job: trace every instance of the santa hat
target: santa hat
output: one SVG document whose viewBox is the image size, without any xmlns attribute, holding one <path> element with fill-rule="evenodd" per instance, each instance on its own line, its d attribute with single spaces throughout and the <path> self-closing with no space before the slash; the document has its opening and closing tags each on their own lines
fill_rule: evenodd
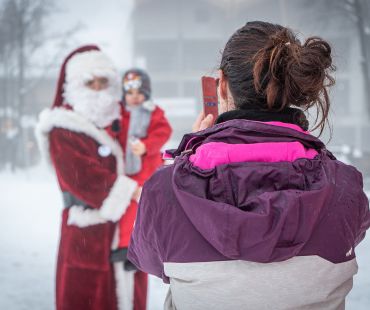
<svg viewBox="0 0 370 310">
<path fill-rule="evenodd" d="M 106 77 L 111 80 L 119 79 L 118 73 L 110 59 L 104 54 L 100 50 L 96 45 L 86 45 L 75 50 L 69 54 L 62 65 L 60 72 L 54 102 L 52 108 L 61 106 L 64 102 L 63 97 L 64 84 L 69 83 L 84 83 L 95 76 Z"/>
</svg>

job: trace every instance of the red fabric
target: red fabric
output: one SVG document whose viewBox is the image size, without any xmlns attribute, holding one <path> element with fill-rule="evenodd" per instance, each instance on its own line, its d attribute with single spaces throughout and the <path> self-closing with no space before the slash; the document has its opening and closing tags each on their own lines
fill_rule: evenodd
<svg viewBox="0 0 370 310">
<path fill-rule="evenodd" d="M 131 202 L 124 215 L 120 220 L 119 225 L 120 229 L 119 230 L 120 235 L 119 248 L 126 248 L 128 247 L 132 231 L 133 231 L 134 222 L 136 218 L 136 214 L 138 205 L 135 201 L 131 201 Z"/>
<path fill-rule="evenodd" d="M 112 266 L 109 260 L 111 246 L 115 225 L 111 223 L 96 225 L 84 228 L 80 228 L 67 225 L 68 210 L 64 209 L 63 216 L 61 234 L 57 264 L 56 287 L 56 310 L 99 310 L 103 309 L 116 310 L 117 304 L 115 280 Z"/>
<path fill-rule="evenodd" d="M 147 179 L 155 172 L 157 168 L 163 164 L 162 157 L 160 151 L 163 146 L 168 140 L 172 132 L 171 126 L 165 116 L 163 110 L 158 107 L 152 112 L 150 123 L 148 129 L 147 137 L 140 139 L 146 146 L 147 153 L 142 156 L 142 168 L 139 173 L 130 177 L 138 182 L 139 186 L 142 186 Z M 136 216 L 137 208 L 137 202 L 132 201 L 130 205 L 121 219 L 119 224 L 120 226 L 120 238 L 119 247 L 128 247 L 131 234 Z M 120 143 L 125 151 L 127 140 L 127 136 L 130 118 L 130 113 L 124 109 L 121 122 L 121 132 L 119 137 Z"/>
<path fill-rule="evenodd" d="M 87 45 L 79 48 L 73 51 L 68 55 L 64 61 L 64 63 L 62 64 L 57 85 L 57 87 L 53 104 L 53 108 L 56 107 L 60 107 L 63 103 L 63 98 L 62 93 L 63 95 L 63 89 L 65 81 L 65 75 L 66 65 L 68 62 L 74 55 L 88 51 L 95 50 L 101 50 L 95 45 Z"/>
<path fill-rule="evenodd" d="M 141 271 L 137 271 L 134 276 L 134 310 L 145 310 L 146 308 L 147 298 L 148 274 Z"/>
<path fill-rule="evenodd" d="M 116 309 L 117 303 L 115 292 L 115 283 L 112 266 L 109 260 L 115 225 L 111 222 L 83 228 L 67 225 L 68 210 L 64 209 L 63 216 L 57 266 L 56 305 L 58 310 L 64 310 L 87 309 L 91 310 L 110 309 Z M 86 135 L 58 128 L 54 128 L 50 133 L 49 138 L 51 159 L 54 164 L 60 186 L 63 191 L 68 191 L 94 208 L 98 208 L 106 197 L 117 176 L 115 170 L 115 160 L 113 156 L 103 157 L 98 156 L 98 145 L 96 141 Z"/>
<path fill-rule="evenodd" d="M 62 191 L 67 191 L 94 208 L 99 208 L 111 189 L 117 177 L 115 169 L 115 159 L 111 154 L 107 157 L 102 157 L 98 155 L 98 145 L 96 141 L 86 135 L 77 133 L 65 129 L 57 128 L 50 131 L 50 147 L 51 157 L 55 167 L 57 175 Z"/>
</svg>

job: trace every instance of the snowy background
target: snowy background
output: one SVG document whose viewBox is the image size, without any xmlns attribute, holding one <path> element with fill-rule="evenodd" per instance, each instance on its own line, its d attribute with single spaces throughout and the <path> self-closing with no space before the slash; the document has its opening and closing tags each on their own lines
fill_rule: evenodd
<svg viewBox="0 0 370 310">
<path fill-rule="evenodd" d="M 62 207 L 60 193 L 54 176 L 49 168 L 41 165 L 34 168 L 14 173 L 3 171 L 0 175 L 0 187 L 2 191 L 0 198 L 0 226 L 2 232 L 0 236 L 0 309 L 13 310 L 24 310 L 29 309 L 46 310 L 54 308 L 54 283 L 56 255 L 59 237 L 60 214 Z M 368 235 L 357 249 L 359 272 L 354 281 L 354 287 L 347 300 L 347 310 L 370 310 L 370 239 Z M 159 278 L 150 277 L 148 304 L 148 309 L 154 310 L 162 308 L 167 288 Z"/>
<path fill-rule="evenodd" d="M 199 76 L 212 74 L 218 63 L 225 41 L 235 29 L 249 20 L 265 20 L 288 25 L 305 36 L 319 34 L 331 42 L 335 62 L 338 67 L 335 89 L 331 95 L 333 102 L 332 124 L 334 133 L 329 146 L 340 159 L 353 164 L 366 175 L 366 189 L 370 189 L 370 96 L 370 61 L 370 0 L 364 0 L 126 0 L 62 0 L 0 0 L 0 187 L 2 191 L 0 197 L 0 310 L 54 309 L 54 283 L 56 256 L 59 238 L 60 214 L 62 209 L 61 196 L 53 173 L 38 163 L 39 156 L 33 136 L 33 128 L 40 110 L 51 105 L 58 71 L 64 57 L 75 47 L 88 43 L 96 43 L 110 56 L 121 71 L 134 65 L 146 68 L 152 77 L 154 98 L 164 108 L 174 128 L 173 140 L 167 147 L 175 146 L 183 133 L 187 132 L 200 106 L 199 101 L 200 87 Z M 347 300 L 347 310 L 370 310 L 370 237 L 368 236 L 357 249 L 359 273 L 354 280 L 354 287 Z M 160 279 L 150 278 L 148 309 L 161 309 L 167 288 Z M 324 142 L 330 140 L 324 133 Z M 9 163 L 15 171 L 9 172 Z"/>
<path fill-rule="evenodd" d="M 0 185 L 2 192 L 0 199 L 0 226 L 2 232 L 0 236 L 0 310 L 24 310 L 28 309 L 43 310 L 54 309 L 54 284 L 56 257 L 59 237 L 60 215 L 62 208 L 60 192 L 54 176 L 46 167 L 41 166 L 18 173 L 9 173 L 5 172 L 0 174 Z M 163 302 L 167 289 L 160 279 L 151 278 L 149 292 L 148 309 L 162 309 Z"/>
</svg>

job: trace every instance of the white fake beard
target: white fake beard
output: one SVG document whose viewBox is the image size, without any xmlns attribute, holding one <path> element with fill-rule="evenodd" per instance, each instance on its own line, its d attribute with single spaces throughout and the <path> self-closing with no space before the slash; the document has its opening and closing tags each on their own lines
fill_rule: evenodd
<svg viewBox="0 0 370 310">
<path fill-rule="evenodd" d="M 90 89 L 84 85 L 73 85 L 73 83 L 66 83 L 65 88 L 64 97 L 67 103 L 72 106 L 75 112 L 83 116 L 100 128 L 104 128 L 110 125 L 115 120 L 120 118 L 120 106 L 119 102 L 120 98 L 120 92 L 117 87 L 111 86 L 103 90 L 97 91 Z"/>
</svg>

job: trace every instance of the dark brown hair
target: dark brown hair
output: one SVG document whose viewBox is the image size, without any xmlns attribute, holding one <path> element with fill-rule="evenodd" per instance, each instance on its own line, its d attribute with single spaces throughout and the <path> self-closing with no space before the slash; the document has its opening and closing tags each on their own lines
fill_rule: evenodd
<svg viewBox="0 0 370 310">
<path fill-rule="evenodd" d="M 223 52 L 220 68 L 228 81 L 231 92 L 237 109 L 246 109 L 255 108 L 272 111 L 281 111 L 285 108 L 295 106 L 305 111 L 310 107 L 317 106 L 317 112 L 316 125 L 313 129 L 320 128 L 320 135 L 328 118 L 330 103 L 327 88 L 335 83 L 330 73 L 336 69 L 332 64 L 331 47 L 327 42 L 318 37 L 309 37 L 303 45 L 293 32 L 289 29 L 279 25 L 258 21 L 248 23 L 234 33 L 228 41 Z"/>
</svg>

